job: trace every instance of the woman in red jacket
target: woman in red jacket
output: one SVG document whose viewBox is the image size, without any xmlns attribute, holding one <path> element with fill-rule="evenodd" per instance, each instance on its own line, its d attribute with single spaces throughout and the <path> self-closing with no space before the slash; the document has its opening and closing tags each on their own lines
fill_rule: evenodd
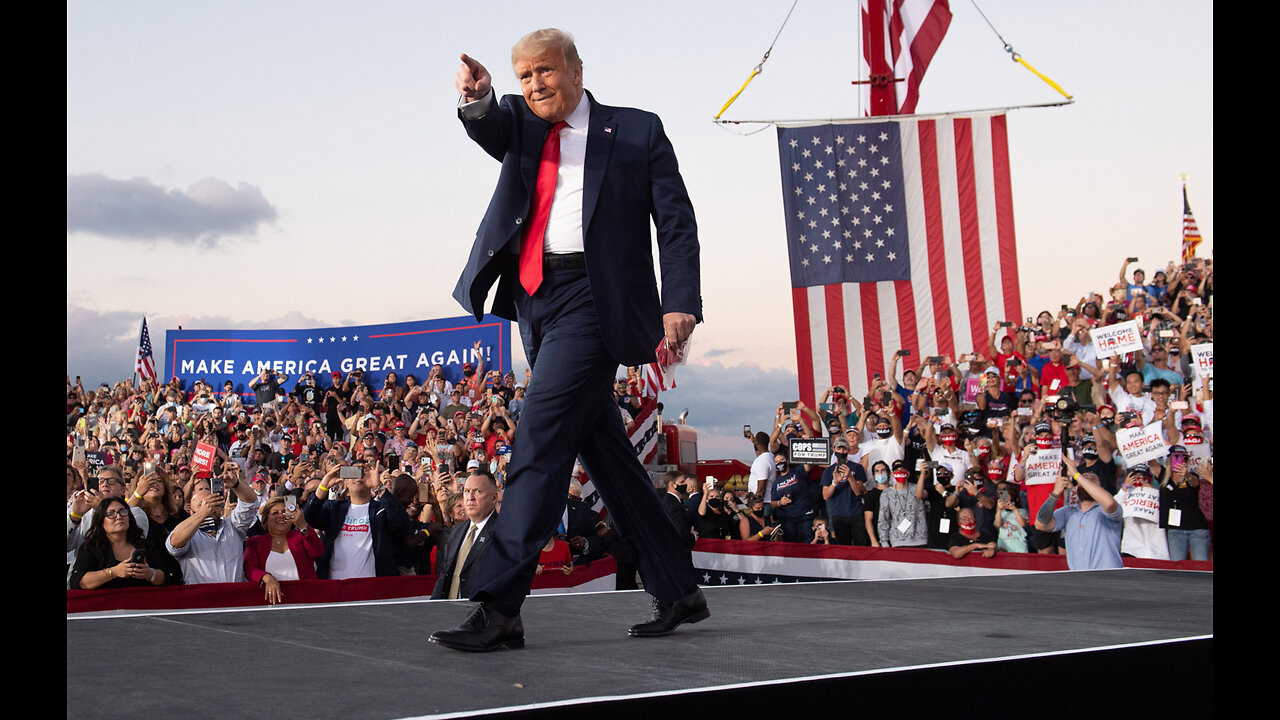
<svg viewBox="0 0 1280 720">
<path fill-rule="evenodd" d="M 265 589 L 265 598 L 270 605 L 282 602 L 280 581 L 317 579 L 314 563 L 324 552 L 324 546 L 317 532 L 309 527 L 300 509 L 290 510 L 286 504 L 286 497 L 277 496 L 267 501 L 260 511 L 263 525 L 268 534 L 247 538 L 245 542 L 244 568 L 247 581 L 259 583 Z"/>
</svg>

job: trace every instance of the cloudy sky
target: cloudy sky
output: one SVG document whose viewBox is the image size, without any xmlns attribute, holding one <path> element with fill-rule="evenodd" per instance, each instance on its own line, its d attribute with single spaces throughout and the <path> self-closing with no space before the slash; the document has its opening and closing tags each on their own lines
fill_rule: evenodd
<svg viewBox="0 0 1280 720">
<path fill-rule="evenodd" d="M 585 85 L 604 103 L 640 106 L 662 115 L 695 206 L 703 248 L 705 323 L 695 335 L 695 365 L 684 369 L 664 401 L 703 433 L 702 457 L 748 457 L 740 426 L 767 427 L 778 402 L 796 395 L 795 358 L 775 130 L 759 125 L 725 127 L 710 120 L 760 60 L 791 5 L 789 0 L 691 3 L 651 0 L 638 15 L 631 3 L 565 1 L 550 6 L 501 0 L 474 10 L 421 2 L 109 3 L 68 1 L 67 153 L 68 371 L 91 384 L 129 376 L 140 318 L 146 314 L 158 350 L 165 329 L 304 327 L 390 322 L 462 315 L 450 295 L 500 167 L 469 142 L 455 119 L 453 76 L 463 51 L 492 69 L 500 92 L 518 91 L 507 70 L 511 43 L 528 30 L 554 25 L 574 33 L 584 64 Z M 1125 255 L 1137 255 L 1148 271 L 1176 257 L 1180 235 L 1181 173 L 1190 173 L 1191 203 L 1205 239 L 1201 256 L 1213 252 L 1212 6 L 1202 2 L 1106 2 L 1040 3 L 982 0 L 981 9 L 1017 52 L 1076 96 L 1070 107 L 1014 111 L 1008 122 L 1022 302 L 1029 312 L 1058 305 L 1112 284 Z M 800 0 L 763 70 L 725 117 L 735 119 L 814 119 L 858 116 L 856 2 Z M 952 1 L 953 23 L 922 85 L 919 113 L 1055 102 L 1061 96 L 1010 59 L 971 2 Z"/>
</svg>

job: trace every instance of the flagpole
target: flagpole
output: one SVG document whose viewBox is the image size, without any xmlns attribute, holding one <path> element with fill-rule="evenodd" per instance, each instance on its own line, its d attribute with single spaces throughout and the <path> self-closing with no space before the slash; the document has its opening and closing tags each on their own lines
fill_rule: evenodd
<svg viewBox="0 0 1280 720">
<path fill-rule="evenodd" d="M 867 19 L 868 37 L 867 51 L 870 56 L 870 101 L 869 114 L 874 117 L 890 116 L 897 112 L 896 91 L 892 81 L 893 68 L 889 66 L 886 59 L 885 44 L 887 37 L 885 0 L 868 0 L 868 15 Z"/>
<path fill-rule="evenodd" d="M 1074 104 L 1074 99 L 1054 102 L 946 112 L 880 116 L 876 117 L 799 119 L 724 120 L 714 120 L 718 124 L 762 124 L 784 126 L 800 126 L 820 124 L 862 124 L 887 121 L 900 118 L 927 119 L 943 118 L 958 115 L 975 115 L 998 114 L 1014 110 L 1059 107 Z"/>
</svg>

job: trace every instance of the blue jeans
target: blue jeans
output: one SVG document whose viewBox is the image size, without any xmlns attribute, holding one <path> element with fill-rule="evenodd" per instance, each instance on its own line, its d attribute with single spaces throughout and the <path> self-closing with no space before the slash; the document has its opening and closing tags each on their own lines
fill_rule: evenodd
<svg viewBox="0 0 1280 720">
<path fill-rule="evenodd" d="M 1188 560 L 1188 550 L 1191 560 L 1209 561 L 1210 534 L 1208 529 L 1192 530 L 1182 530 L 1170 528 L 1166 532 L 1168 544 L 1170 561 Z"/>
</svg>

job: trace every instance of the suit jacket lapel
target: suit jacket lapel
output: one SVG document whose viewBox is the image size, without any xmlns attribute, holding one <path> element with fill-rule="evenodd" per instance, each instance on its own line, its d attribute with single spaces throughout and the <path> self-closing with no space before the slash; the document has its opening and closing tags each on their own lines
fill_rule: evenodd
<svg viewBox="0 0 1280 720">
<path fill-rule="evenodd" d="M 526 196 L 531 202 L 536 184 L 543 146 L 550 128 L 550 124 L 535 115 L 526 105 L 523 124 L 521 155 L 521 175 L 526 191 Z"/>
<path fill-rule="evenodd" d="M 585 160 L 582 217 L 584 241 L 596 206 L 607 167 L 614 139 L 618 131 L 612 108 L 598 104 L 590 93 L 586 91 L 585 96 L 591 101 L 591 110 Z"/>
<path fill-rule="evenodd" d="M 477 536 L 472 545 L 463 566 L 464 571 L 474 564 L 483 546 L 487 543 L 493 528 L 493 516 Z M 462 546 L 459 545 L 459 552 Z"/>
</svg>

